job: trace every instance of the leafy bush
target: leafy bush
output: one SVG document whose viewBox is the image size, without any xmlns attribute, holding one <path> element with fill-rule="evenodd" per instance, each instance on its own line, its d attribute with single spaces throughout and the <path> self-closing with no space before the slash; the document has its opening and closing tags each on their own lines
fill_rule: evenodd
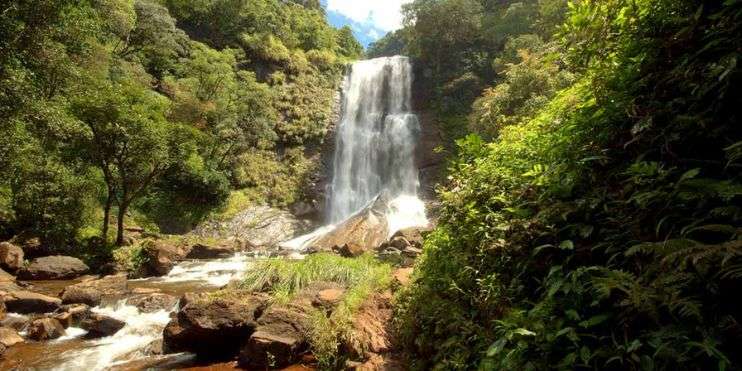
<svg viewBox="0 0 742 371">
<path fill-rule="evenodd" d="M 558 93 L 532 117 L 502 128 L 495 142 L 484 146 L 472 137 L 460 143 L 467 147 L 461 159 L 453 166 L 451 184 L 440 193 L 443 203 L 439 228 L 425 241 L 425 254 L 415 269 L 416 282 L 401 295 L 397 315 L 400 333 L 416 369 L 727 369 L 739 366 L 739 302 L 734 295 L 742 285 L 739 204 L 742 192 L 735 149 L 742 138 L 737 122 L 740 93 L 732 87 L 740 83 L 740 68 L 732 60 L 742 41 L 739 19 L 742 5 L 736 2 L 659 1 L 610 1 L 574 3 L 561 35 L 569 57 L 570 69 L 581 76 L 574 85 Z"/>
</svg>

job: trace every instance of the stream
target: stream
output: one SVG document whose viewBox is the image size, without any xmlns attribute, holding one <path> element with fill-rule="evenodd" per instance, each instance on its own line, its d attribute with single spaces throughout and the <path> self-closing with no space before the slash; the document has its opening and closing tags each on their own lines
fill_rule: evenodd
<svg viewBox="0 0 742 371">
<path fill-rule="evenodd" d="M 161 356 L 147 356 L 146 351 L 162 338 L 162 332 L 170 319 L 170 313 L 177 308 L 150 313 L 141 313 L 136 307 L 126 304 L 127 296 L 91 309 L 94 311 L 126 322 L 126 326 L 111 337 L 89 340 L 84 339 L 85 331 L 74 327 L 67 329 L 67 335 L 61 338 L 45 342 L 28 342 L 11 347 L 0 361 L 0 369 L 39 370 L 68 370 L 72 371 L 103 370 L 131 370 L 140 369 L 156 363 L 158 367 L 175 369 L 192 366 L 194 359 L 188 354 Z M 251 256 L 239 253 L 230 258 L 210 260 L 192 260 L 181 262 L 166 276 L 143 279 L 129 280 L 129 290 L 142 292 L 152 290 L 178 297 L 187 292 L 204 292 L 213 291 L 240 277 L 248 267 Z M 67 281 L 33 281 L 34 290 L 49 295 L 56 296 L 65 286 L 79 282 L 77 280 Z M 20 318 L 24 316 L 8 313 L 8 319 Z"/>
</svg>

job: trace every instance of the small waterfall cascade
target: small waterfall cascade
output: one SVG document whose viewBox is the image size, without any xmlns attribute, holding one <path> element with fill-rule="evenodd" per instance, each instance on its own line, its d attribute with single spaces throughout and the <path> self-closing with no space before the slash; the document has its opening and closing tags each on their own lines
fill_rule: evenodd
<svg viewBox="0 0 742 371">
<path fill-rule="evenodd" d="M 333 178 L 330 191 L 328 217 L 330 223 L 337 223 L 347 218 L 368 204 L 375 197 L 384 191 L 392 199 L 405 198 L 396 202 L 405 204 L 416 201 L 419 182 L 414 160 L 415 147 L 420 130 L 418 118 L 411 110 L 412 67 L 407 57 L 396 56 L 361 61 L 353 64 L 345 80 L 343 94 L 342 118 L 337 131 Z"/>
</svg>

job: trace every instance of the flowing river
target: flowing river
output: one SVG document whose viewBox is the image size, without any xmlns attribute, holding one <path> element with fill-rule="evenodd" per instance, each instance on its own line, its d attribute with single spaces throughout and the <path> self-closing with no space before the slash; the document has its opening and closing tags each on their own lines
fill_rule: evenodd
<svg viewBox="0 0 742 371">
<path fill-rule="evenodd" d="M 94 312 L 110 316 L 126 322 L 126 326 L 112 336 L 91 340 L 84 339 L 86 331 L 76 328 L 69 328 L 65 337 L 46 342 L 28 342 L 11 347 L 0 362 L 0 369 L 39 370 L 62 370 L 77 371 L 118 369 L 123 370 L 134 370 L 153 365 L 166 368 L 176 368 L 189 366 L 194 357 L 186 354 L 163 356 L 147 356 L 148 350 L 161 340 L 163 330 L 170 319 L 170 315 L 176 308 L 150 313 L 142 313 L 136 307 L 126 304 L 126 296 L 94 308 Z M 129 281 L 129 290 L 142 292 L 153 291 L 179 296 L 186 292 L 196 292 L 213 291 L 233 280 L 240 279 L 249 265 L 250 256 L 238 253 L 232 258 L 209 260 L 193 260 L 181 262 L 167 276 Z M 75 281 L 32 282 L 36 291 L 55 296 L 66 286 L 77 282 Z M 24 316 L 9 314 L 9 320 L 18 319 Z"/>
</svg>

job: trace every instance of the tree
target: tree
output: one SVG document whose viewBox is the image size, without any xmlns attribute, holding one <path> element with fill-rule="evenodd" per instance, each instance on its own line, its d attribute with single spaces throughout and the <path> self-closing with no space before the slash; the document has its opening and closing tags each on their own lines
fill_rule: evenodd
<svg viewBox="0 0 742 371">
<path fill-rule="evenodd" d="M 360 57 L 363 52 L 363 47 L 357 40 L 353 34 L 352 29 L 346 25 L 338 30 L 337 33 L 338 54 L 345 56 L 349 58 L 356 58 Z"/>
<path fill-rule="evenodd" d="M 87 125 L 89 132 L 83 140 L 83 145 L 94 165 L 102 171 L 106 187 L 106 195 L 102 233 L 106 239 L 111 211 L 114 202 L 118 207 L 116 244 L 123 244 L 124 223 L 127 211 L 132 202 L 143 195 L 147 189 L 170 164 L 174 159 L 170 156 L 175 152 L 169 140 L 170 132 L 176 128 L 165 119 L 167 100 L 144 88 L 125 81 L 121 83 L 106 83 L 97 89 L 93 89 L 78 98 L 73 104 L 73 110 L 82 122 Z"/>
</svg>

